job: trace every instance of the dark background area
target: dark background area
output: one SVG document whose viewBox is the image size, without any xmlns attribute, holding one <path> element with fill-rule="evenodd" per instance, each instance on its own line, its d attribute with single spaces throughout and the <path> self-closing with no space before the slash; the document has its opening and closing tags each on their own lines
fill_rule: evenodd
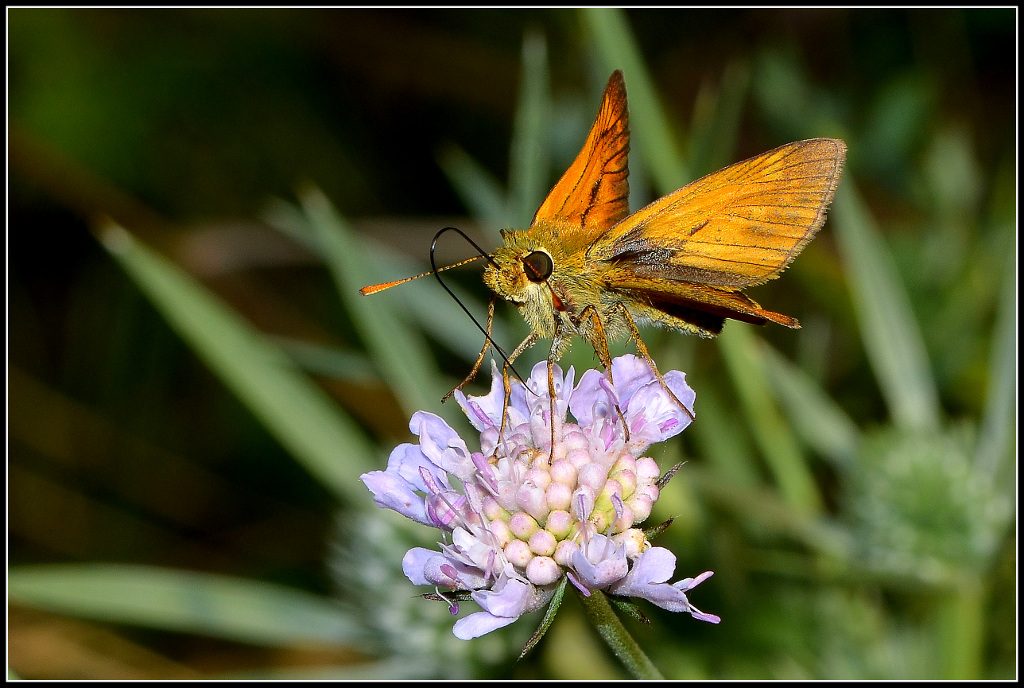
<svg viewBox="0 0 1024 688">
<path fill-rule="evenodd" d="M 98 216 L 109 215 L 180 264 L 269 334 L 357 346 L 322 264 L 259 221 L 261 209 L 271 196 L 292 200 L 300 184 L 315 182 L 359 231 L 424 262 L 430 236 L 450 218 L 473 225 L 438 164 L 439 149 L 455 141 L 504 182 L 517 97 L 523 33 L 534 28 L 546 36 L 552 92 L 594 108 L 594 91 L 606 78 L 590 53 L 576 12 L 567 10 L 87 10 L 8 9 L 8 564 L 91 561 L 139 563 L 235 574 L 330 594 L 333 586 L 323 561 L 335 524 L 334 499 L 300 468 L 175 335 L 97 243 L 89 228 Z M 765 53 L 793 56 L 807 81 L 831 96 L 835 118 L 851 130 L 876 132 L 850 153 L 849 167 L 883 229 L 898 248 L 929 240 L 912 229 L 921 211 L 914 173 L 935 127 L 953 127 L 970 137 L 976 161 L 979 206 L 1005 195 L 1016 161 L 1016 10 L 635 10 L 626 13 L 665 107 L 685 129 L 702 89 L 719 82 L 729 63 L 762 64 Z M 18 607 L 9 609 L 9 663 L 26 677 L 109 677 L 93 660 L 113 654 L 147 678 L 267 666 L 339 661 L 339 656 L 265 651 L 207 639 L 76 622 Z M 381 438 L 401 437 L 406 422 L 387 393 L 342 380 L 319 381 Z M 753 97 L 742 111 L 735 161 L 789 141 L 792 133 Z M 975 413 L 984 395 L 981 366 L 938 358 L 953 369 L 942 400 L 951 415 Z M 864 363 L 839 360 L 834 379 L 858 420 L 878 422 L 877 392 L 850 384 Z M 89 637 L 110 632 L 108 649 L 130 637 L 133 649 L 87 652 Z M 50 674 L 26 647 L 46 647 Z M 897 106 L 906 116 L 873 121 Z M 497 242 L 496 227 L 479 234 Z"/>
</svg>

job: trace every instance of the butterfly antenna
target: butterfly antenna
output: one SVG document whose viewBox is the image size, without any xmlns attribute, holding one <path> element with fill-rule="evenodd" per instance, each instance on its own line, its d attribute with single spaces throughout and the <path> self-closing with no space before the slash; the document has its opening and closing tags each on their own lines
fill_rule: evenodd
<svg viewBox="0 0 1024 688">
<path fill-rule="evenodd" d="M 446 266 L 428 271 L 420 274 L 394 281 L 377 284 L 364 287 L 359 290 L 363 295 L 370 295 L 401 284 L 423 277 L 453 268 L 458 267 L 480 259 L 482 256 L 474 256 L 465 260 Z M 485 254 L 483 257 L 488 258 Z"/>
<path fill-rule="evenodd" d="M 525 385 L 525 381 L 516 370 L 501 347 L 495 342 L 488 331 L 480 324 L 469 310 L 455 294 L 445 283 L 439 273 L 449 267 L 454 267 L 482 257 L 497 268 L 497 263 L 473 240 L 464 232 L 458 228 L 449 226 L 438 231 L 431 244 L 430 253 L 430 260 L 433 273 L 441 285 L 462 309 L 499 354 L 518 379 Z M 479 255 L 453 265 L 441 268 L 436 268 L 435 255 L 436 244 L 439 238 L 448 231 L 454 231 L 461 235 L 466 241 L 478 251 Z"/>
</svg>

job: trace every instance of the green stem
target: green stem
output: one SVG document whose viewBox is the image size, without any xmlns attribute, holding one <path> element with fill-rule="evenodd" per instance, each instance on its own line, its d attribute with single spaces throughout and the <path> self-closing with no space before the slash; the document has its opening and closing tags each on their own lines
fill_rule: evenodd
<svg viewBox="0 0 1024 688">
<path fill-rule="evenodd" d="M 587 615 L 601 636 L 633 676 L 638 679 L 665 679 L 625 628 L 613 610 L 606 596 L 601 591 L 592 591 L 589 597 L 585 596 L 577 591 Z"/>
<path fill-rule="evenodd" d="M 953 587 L 942 595 L 937 605 L 938 615 L 938 628 L 943 660 L 942 679 L 951 680 L 977 680 L 982 674 L 983 655 L 985 643 L 985 625 L 984 621 L 986 594 L 985 585 L 979 578 L 964 574 Z"/>
</svg>

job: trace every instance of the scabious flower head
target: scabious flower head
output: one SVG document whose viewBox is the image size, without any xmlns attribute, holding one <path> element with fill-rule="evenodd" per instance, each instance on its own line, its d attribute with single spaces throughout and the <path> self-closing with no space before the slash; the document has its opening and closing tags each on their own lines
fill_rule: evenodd
<svg viewBox="0 0 1024 688">
<path fill-rule="evenodd" d="M 651 546 L 643 532 L 635 527 L 648 517 L 659 495 L 660 466 L 642 454 L 653 444 L 677 435 L 692 421 L 666 391 L 643 359 L 628 355 L 613 359 L 610 374 L 589 369 L 575 387 L 572 367 L 565 376 L 556 365 L 553 370 L 555 397 L 553 419 L 546 363 L 537 363 L 525 385 L 514 379 L 506 411 L 502 379 L 493 363 L 491 393 L 478 397 L 455 395 L 479 435 L 480 451 L 471 451 L 462 438 L 435 414 L 415 412 L 409 425 L 420 444 L 402 444 L 391 453 L 386 470 L 360 476 L 378 504 L 444 533 L 439 551 L 413 547 L 403 558 L 403 572 L 414 584 L 469 592 L 483 610 L 458 620 L 453 629 L 457 638 L 471 639 L 511 623 L 524 614 L 544 607 L 563 575 L 586 595 L 599 588 L 615 595 L 640 597 L 668 610 L 689 612 L 696 618 L 716 623 L 720 620 L 691 606 L 685 593 L 710 576 L 711 571 L 669 585 L 676 559 L 668 550 Z M 696 396 L 680 371 L 669 371 L 663 378 L 676 397 L 691 410 Z M 499 438 L 503 410 L 506 414 L 505 430 Z"/>
</svg>

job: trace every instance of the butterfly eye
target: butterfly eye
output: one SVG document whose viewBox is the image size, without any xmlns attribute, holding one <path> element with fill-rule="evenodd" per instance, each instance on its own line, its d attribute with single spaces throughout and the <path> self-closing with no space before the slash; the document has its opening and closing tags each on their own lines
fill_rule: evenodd
<svg viewBox="0 0 1024 688">
<path fill-rule="evenodd" d="M 543 251 L 538 250 L 530 253 L 522 258 L 525 273 L 531 282 L 538 283 L 545 281 L 550 277 L 553 271 L 553 261 L 549 254 Z"/>
</svg>

